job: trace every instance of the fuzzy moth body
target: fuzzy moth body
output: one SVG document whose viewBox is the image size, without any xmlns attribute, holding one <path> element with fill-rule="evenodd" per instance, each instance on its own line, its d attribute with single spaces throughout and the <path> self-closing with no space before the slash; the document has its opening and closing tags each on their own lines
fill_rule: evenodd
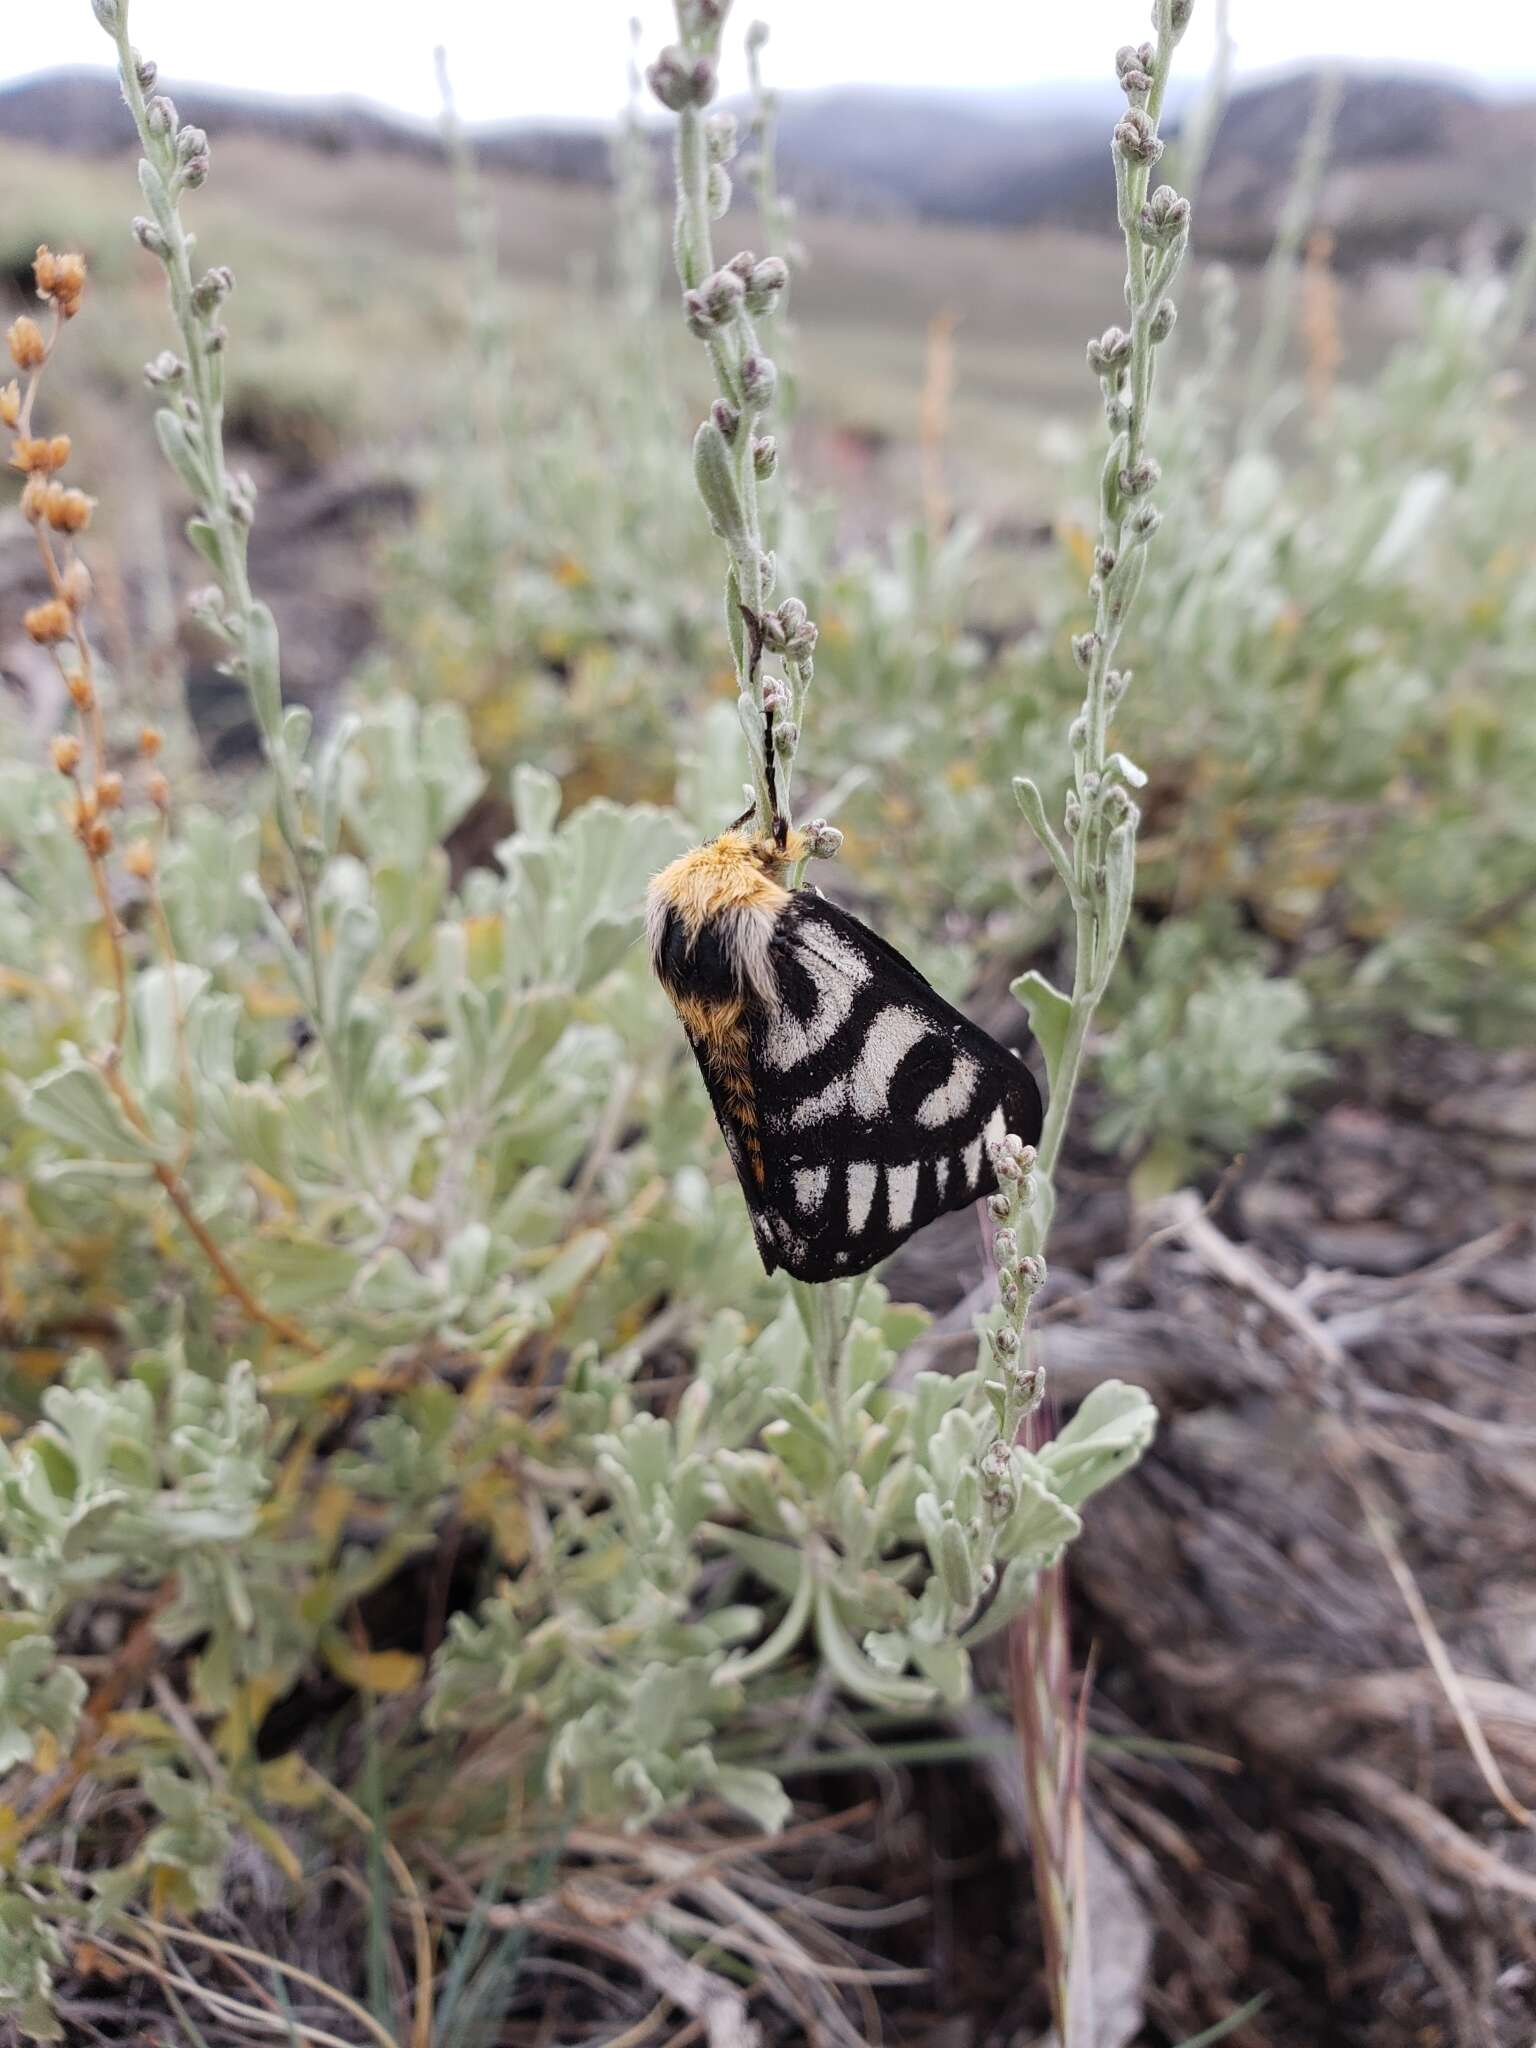
<svg viewBox="0 0 1536 2048">
<path fill-rule="evenodd" d="M 1039 1092 L 1022 1062 L 946 1003 L 912 964 L 868 927 L 812 890 L 789 891 L 785 873 L 804 853 L 803 835 L 791 829 L 783 839 L 733 829 L 681 856 L 651 882 L 646 908 L 651 963 L 685 1028 L 739 1178 L 765 1267 L 816 1282 L 865 1272 L 937 1216 L 996 1191 L 989 1147 L 1008 1131 L 1033 1144 L 1042 1124 Z"/>
</svg>

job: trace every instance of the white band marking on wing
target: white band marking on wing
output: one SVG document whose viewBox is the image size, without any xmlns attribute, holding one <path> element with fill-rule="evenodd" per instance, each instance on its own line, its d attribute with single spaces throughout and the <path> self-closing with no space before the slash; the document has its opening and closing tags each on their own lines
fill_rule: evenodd
<svg viewBox="0 0 1536 2048">
<path fill-rule="evenodd" d="M 778 1071 L 787 1071 L 829 1044 L 850 1013 L 857 992 L 871 977 L 871 969 L 857 951 L 835 933 L 813 923 L 801 927 L 791 942 L 791 951 L 811 980 L 816 992 L 816 1011 L 810 1020 L 802 1022 L 781 1003 L 763 1047 L 766 1063 Z"/>
<path fill-rule="evenodd" d="M 887 1199 L 889 1224 L 892 1231 L 899 1232 L 907 1230 L 911 1224 L 914 1213 L 920 1167 L 914 1162 L 887 1170 Z"/>
<path fill-rule="evenodd" d="M 941 1128 L 959 1118 L 972 1101 L 981 1070 L 978 1063 L 967 1054 L 959 1054 L 947 1080 L 927 1095 L 917 1109 L 916 1119 L 919 1124 L 930 1129 Z"/>
</svg>

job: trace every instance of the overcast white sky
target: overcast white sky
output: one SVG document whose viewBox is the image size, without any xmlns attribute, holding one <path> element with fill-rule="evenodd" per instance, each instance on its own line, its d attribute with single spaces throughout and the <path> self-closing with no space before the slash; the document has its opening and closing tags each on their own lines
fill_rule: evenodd
<svg viewBox="0 0 1536 2048">
<path fill-rule="evenodd" d="M 351 93 L 426 115 L 435 111 L 432 48 L 446 42 L 463 111 L 471 120 L 606 115 L 622 100 L 628 18 L 640 15 L 647 54 L 664 42 L 673 13 L 664 0 L 402 0 L 132 0 L 134 41 L 176 78 L 294 93 Z M 736 0 L 727 90 L 740 86 L 739 32 L 758 12 L 771 22 L 769 68 L 776 82 L 796 89 L 848 82 L 992 88 L 1106 75 L 1118 43 L 1141 38 L 1149 8 L 1129 0 Z M 1322 55 L 1442 67 L 1494 77 L 1536 76 L 1527 0 L 1229 0 L 1241 69 L 1258 70 Z M 31 8 L 0 0 L 6 19 L 0 74 L 12 77 L 59 65 L 104 62 L 110 48 L 85 0 L 51 0 Z M 1199 0 L 1180 68 L 1192 77 L 1209 56 L 1214 0 Z"/>
</svg>

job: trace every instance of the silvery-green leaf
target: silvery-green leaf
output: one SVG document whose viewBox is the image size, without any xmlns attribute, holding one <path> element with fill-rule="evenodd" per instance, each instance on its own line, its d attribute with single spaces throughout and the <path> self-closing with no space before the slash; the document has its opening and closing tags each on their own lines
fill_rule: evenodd
<svg viewBox="0 0 1536 2048">
<path fill-rule="evenodd" d="M 960 1642 L 951 1637 L 932 1642 L 913 1639 L 911 1647 L 912 1661 L 934 1687 L 943 1701 L 952 1707 L 961 1704 L 970 1696 L 972 1675 L 969 1655 Z"/>
<path fill-rule="evenodd" d="M 1002 1631 L 1034 1598 L 1040 1570 L 1023 1557 L 1015 1557 L 1005 1564 L 997 1587 L 983 1614 L 960 1638 L 967 1651 Z"/>
<path fill-rule="evenodd" d="M 343 770 L 348 751 L 359 729 L 360 721 L 354 714 L 346 714 L 338 720 L 322 746 L 315 774 L 315 798 L 319 838 L 327 855 L 335 852 L 339 841 L 342 799 Z"/>
<path fill-rule="evenodd" d="M 222 543 L 216 529 L 206 520 L 194 517 L 187 521 L 186 530 L 188 537 L 222 582 L 228 578 L 229 570 L 224 558 Z"/>
<path fill-rule="evenodd" d="M 717 425 L 708 417 L 699 427 L 692 445 L 695 481 L 714 529 L 737 554 L 748 545 L 747 528 L 730 449 Z"/>
<path fill-rule="evenodd" d="M 176 412 L 167 407 L 157 410 L 154 416 L 154 428 L 162 453 L 190 492 L 199 499 L 208 493 L 208 485 L 199 451 L 185 424 Z"/>
<path fill-rule="evenodd" d="M 1054 1085 L 1072 1014 L 1072 1002 L 1040 972 L 1031 969 L 1011 982 L 1011 993 L 1026 1008 L 1032 1033 L 1040 1045 L 1046 1063 L 1048 1079 Z"/>
<path fill-rule="evenodd" d="M 561 801 L 560 785 L 554 776 L 530 763 L 522 762 L 514 769 L 511 780 L 511 798 L 518 832 L 529 837 L 546 837 L 552 832 L 560 813 Z"/>
<path fill-rule="evenodd" d="M 623 961 L 634 943 L 635 923 L 633 916 L 621 917 L 602 916 L 594 920 L 584 935 L 581 952 L 572 977 L 574 987 L 578 992 L 590 988 Z"/>
<path fill-rule="evenodd" d="M 878 1536 L 878 1525 L 870 1507 L 866 1490 L 855 1472 L 843 1472 L 834 1489 L 832 1507 L 834 1523 L 843 1551 L 851 1563 L 861 1566 L 874 1551 Z"/>
<path fill-rule="evenodd" d="M 1158 1421 L 1155 1408 L 1144 1389 L 1116 1380 L 1101 1381 L 1086 1397 L 1069 1423 L 1037 1455 L 1053 1493 L 1074 1508 L 1137 1461 L 1151 1442 Z"/>
<path fill-rule="evenodd" d="M 580 1286 L 600 1265 L 609 1248 L 610 1241 L 606 1232 L 594 1229 L 581 1232 L 568 1243 L 552 1261 L 532 1277 L 532 1292 L 556 1308 Z"/>
<path fill-rule="evenodd" d="M 417 1270 L 397 1247 L 385 1247 L 374 1255 L 358 1273 L 351 1287 L 351 1300 L 362 1310 L 386 1315 L 428 1313 L 440 1304 L 440 1290 L 431 1278 Z"/>
<path fill-rule="evenodd" d="M 979 1595 L 974 1563 L 958 1520 L 946 1516 L 939 1531 L 939 1572 L 949 1599 L 957 1611 L 967 1614 L 974 1606 Z"/>
<path fill-rule="evenodd" d="M 676 792 L 677 808 L 701 839 L 718 831 L 728 812 L 722 808 L 743 767 L 740 732 L 730 706 L 711 701 L 697 717 L 690 719 L 680 737 L 680 748 Z"/>
<path fill-rule="evenodd" d="M 138 176 L 140 187 L 156 221 L 162 229 L 174 235 L 176 220 L 170 194 L 158 169 L 148 158 L 141 158 L 138 167 Z"/>
<path fill-rule="evenodd" d="M 6 1630 L 8 1639 L 0 1640 L 0 1774 L 32 1759 L 38 1734 L 46 1733 L 65 1748 L 72 1738 L 87 1691 L 85 1682 L 72 1667 L 59 1662 L 54 1640 L 27 1623 L 20 1634 Z"/>
<path fill-rule="evenodd" d="M 333 921 L 327 977 L 327 1014 L 333 1029 L 342 1029 L 347 1022 L 358 987 L 380 941 L 380 919 L 370 903 L 348 903 Z"/>
<path fill-rule="evenodd" d="M 1045 1481 L 1044 1468 L 1019 1449 L 1012 1452 L 1007 1485 L 1012 1489 L 1013 1503 L 997 1536 L 997 1555 L 1003 1559 L 1020 1558 L 1033 1569 L 1052 1561 L 1080 1531 L 1081 1523 L 1075 1511 Z"/>
<path fill-rule="evenodd" d="M 297 774 L 305 769 L 314 723 L 313 713 L 307 705 L 289 704 L 284 707 L 281 724 L 281 743 L 292 767 Z"/>
<path fill-rule="evenodd" d="M 715 1777 L 715 1788 L 719 1796 L 731 1806 L 744 1813 L 766 1833 L 776 1833 L 786 1824 L 792 1811 L 792 1803 L 776 1777 L 766 1770 L 743 1766 L 724 1764 L 719 1767 Z"/>
<path fill-rule="evenodd" d="M 1373 582 L 1389 581 L 1411 559 L 1430 531 L 1451 488 L 1451 478 L 1444 470 L 1428 469 L 1409 478 L 1392 508 L 1391 516 L 1362 567 L 1361 576 Z"/>
<path fill-rule="evenodd" d="M 460 1296 L 471 1297 L 486 1284 L 492 1240 L 490 1231 L 484 1223 L 474 1222 L 464 1226 L 450 1239 L 446 1247 L 446 1258 L 450 1285 Z"/>
<path fill-rule="evenodd" d="M 1106 842 L 1104 864 L 1105 886 L 1105 928 L 1101 939 L 1100 976 L 1106 975 L 1117 957 L 1127 929 L 1133 902 L 1135 881 L 1136 823 L 1134 814 L 1111 829 Z"/>
<path fill-rule="evenodd" d="M 93 1156 L 109 1160 L 151 1163 L 160 1156 L 154 1144 L 131 1126 L 97 1068 L 78 1061 L 51 1070 L 25 1091 L 22 1099 L 25 1116 L 51 1134 Z"/>
<path fill-rule="evenodd" d="M 906 1671 L 911 1661 L 912 1645 L 909 1637 L 904 1630 L 870 1631 L 864 1637 L 862 1647 L 866 1656 L 883 1673 L 897 1677 Z"/>
<path fill-rule="evenodd" d="M 897 1709 L 932 1705 L 935 1693 L 930 1685 L 881 1670 L 855 1643 L 838 1612 L 829 1586 L 818 1588 L 815 1608 L 817 1645 L 830 1676 L 850 1694 L 880 1708 Z"/>
<path fill-rule="evenodd" d="M 188 1019 L 194 1004 L 211 979 L 205 969 L 177 961 L 172 967 L 154 966 L 142 970 L 134 981 L 131 1000 L 137 1066 L 143 1089 L 151 1097 L 160 1098 L 179 1083 L 178 1028 L 185 1037 L 189 1032 Z"/>
<path fill-rule="evenodd" d="M 270 742 L 276 745 L 280 733 L 282 714 L 279 637 L 275 619 L 267 605 L 259 600 L 252 604 L 248 615 L 243 645 L 247 686 L 259 727 Z"/>
</svg>

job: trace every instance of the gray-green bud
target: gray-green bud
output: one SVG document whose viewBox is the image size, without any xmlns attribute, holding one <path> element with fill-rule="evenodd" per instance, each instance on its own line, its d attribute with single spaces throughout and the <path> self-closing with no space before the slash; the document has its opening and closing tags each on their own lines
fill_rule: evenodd
<svg viewBox="0 0 1536 2048">
<path fill-rule="evenodd" d="M 744 359 L 741 366 L 742 393 L 748 412 L 761 413 L 772 404 L 777 384 L 777 370 L 771 359 L 760 354 L 751 354 Z"/>
<path fill-rule="evenodd" d="M 1165 184 L 1154 191 L 1141 211 L 1140 224 L 1145 232 L 1161 240 L 1171 240 L 1188 228 L 1191 212 L 1190 202 Z"/>
<path fill-rule="evenodd" d="M 752 448 L 754 471 L 757 478 L 764 481 L 772 477 L 777 467 L 777 445 L 773 436 L 765 436 L 754 439 Z"/>
<path fill-rule="evenodd" d="M 257 488 L 253 478 L 245 471 L 239 471 L 230 476 L 227 483 L 227 499 L 230 511 L 239 524 L 249 527 L 254 521 L 257 496 Z"/>
<path fill-rule="evenodd" d="M 1131 336 L 1118 326 L 1111 326 L 1087 344 L 1087 359 L 1090 369 L 1101 377 L 1115 374 L 1130 361 L 1133 345 Z"/>
<path fill-rule="evenodd" d="M 724 109 L 710 115 L 705 125 L 706 145 L 711 162 L 722 165 L 730 162 L 736 153 L 738 145 L 738 129 L 735 115 Z"/>
<path fill-rule="evenodd" d="M 723 325 L 735 318 L 743 302 L 745 289 L 739 277 L 729 268 L 716 271 L 706 278 L 694 296 L 700 300 L 706 317 L 715 325 Z"/>
<path fill-rule="evenodd" d="M 212 313 L 229 293 L 233 290 L 235 281 L 233 271 L 227 266 L 221 265 L 209 270 L 199 281 L 193 291 L 193 304 L 198 313 L 205 316 Z"/>
<path fill-rule="evenodd" d="M 177 111 L 173 101 L 165 95 L 156 95 L 148 100 L 145 110 L 146 125 L 153 136 L 165 136 L 173 133 L 177 124 Z"/>
<path fill-rule="evenodd" d="M 131 229 L 134 237 L 141 247 L 162 260 L 169 254 L 169 246 L 164 235 L 154 222 L 143 216 L 137 216 L 132 220 Z"/>
<path fill-rule="evenodd" d="M 810 856 L 819 859 L 831 859 L 836 857 L 843 844 L 843 833 L 823 819 L 817 817 L 805 828 L 807 849 Z"/>
<path fill-rule="evenodd" d="M 769 257 L 756 264 L 751 273 L 747 289 L 747 307 L 755 315 L 762 315 L 771 311 L 788 283 L 789 277 L 788 267 L 781 258 Z"/>
<path fill-rule="evenodd" d="M 715 93 L 716 68 L 712 59 L 706 56 L 693 56 L 676 44 L 665 47 L 646 72 L 646 79 L 655 97 L 671 111 L 680 112 L 689 107 L 706 105 Z"/>
<path fill-rule="evenodd" d="M 1149 166 L 1156 164 L 1163 154 L 1164 145 L 1157 135 L 1154 124 L 1143 108 L 1131 106 L 1115 126 L 1113 138 L 1116 151 L 1127 163 Z"/>
<path fill-rule="evenodd" d="M 1161 479 L 1161 467 L 1154 457 L 1146 455 L 1131 468 L 1123 468 L 1118 472 L 1117 481 L 1122 494 L 1128 497 L 1142 496 L 1152 489 Z"/>
</svg>

